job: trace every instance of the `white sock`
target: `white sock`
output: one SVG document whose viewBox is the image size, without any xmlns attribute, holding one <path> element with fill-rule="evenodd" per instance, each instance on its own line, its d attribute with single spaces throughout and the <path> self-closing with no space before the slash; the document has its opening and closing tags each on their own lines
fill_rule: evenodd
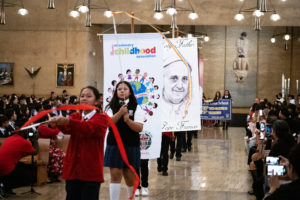
<svg viewBox="0 0 300 200">
<path fill-rule="evenodd" d="M 133 187 L 131 186 L 132 187 L 127 186 L 128 197 L 130 197 L 131 196 L 133 191 Z M 133 198 L 134 200 L 134 195 Z"/>
<path fill-rule="evenodd" d="M 120 183 L 110 183 L 110 200 L 119 200 L 121 185 Z"/>
</svg>

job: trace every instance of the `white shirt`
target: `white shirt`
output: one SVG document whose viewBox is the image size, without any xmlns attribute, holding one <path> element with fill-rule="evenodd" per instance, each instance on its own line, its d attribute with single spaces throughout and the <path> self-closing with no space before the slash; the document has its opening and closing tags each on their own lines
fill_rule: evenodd
<svg viewBox="0 0 300 200">
<path fill-rule="evenodd" d="M 5 129 L 1 127 L 0 128 L 0 134 L 3 134 L 1 135 L 5 136 Z"/>
<path fill-rule="evenodd" d="M 92 110 L 91 112 L 86 115 L 82 112 L 82 118 L 86 121 L 87 121 L 93 117 L 96 113 L 96 110 Z"/>
<path fill-rule="evenodd" d="M 144 123 L 144 119 L 145 111 L 144 112 L 138 104 L 134 115 L 134 122 L 142 123 L 142 124 Z M 107 108 L 109 109 L 106 112 L 106 114 L 110 117 L 114 116 L 113 115 L 113 112 L 112 112 L 111 108 Z M 129 99 L 125 100 L 125 103 L 127 104 L 129 103 Z M 129 112 L 130 114 L 130 109 Z"/>
</svg>

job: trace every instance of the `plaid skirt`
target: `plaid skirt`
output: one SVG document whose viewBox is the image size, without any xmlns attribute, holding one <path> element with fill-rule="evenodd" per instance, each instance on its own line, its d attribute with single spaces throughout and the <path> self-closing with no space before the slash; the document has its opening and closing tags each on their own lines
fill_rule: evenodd
<svg viewBox="0 0 300 200">
<path fill-rule="evenodd" d="M 128 167 L 124 162 L 119 151 L 118 146 L 114 145 L 107 145 L 105 152 L 104 162 L 104 166 L 106 167 L 123 169 L 124 168 L 128 168 Z M 133 146 L 124 146 L 128 159 L 129 163 L 136 169 L 138 169 L 140 166 L 140 148 L 138 145 L 137 147 Z"/>
</svg>

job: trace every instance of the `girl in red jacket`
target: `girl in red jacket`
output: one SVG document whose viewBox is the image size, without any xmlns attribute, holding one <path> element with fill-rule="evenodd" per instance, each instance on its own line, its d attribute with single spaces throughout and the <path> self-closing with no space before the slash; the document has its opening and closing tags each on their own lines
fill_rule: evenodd
<svg viewBox="0 0 300 200">
<path fill-rule="evenodd" d="M 99 200 L 100 183 L 104 182 L 103 174 L 104 158 L 104 140 L 108 122 L 104 114 L 99 113 L 95 110 L 86 110 L 81 113 L 77 112 L 73 113 L 67 118 L 60 116 L 52 118 L 51 122 L 55 123 L 64 134 L 70 134 L 71 136 L 69 142 L 63 167 L 62 178 L 66 180 L 66 189 L 67 195 L 66 200 Z M 87 86 L 81 90 L 79 100 L 81 104 L 85 104 L 97 106 L 100 96 L 99 90 L 91 86 Z"/>
</svg>

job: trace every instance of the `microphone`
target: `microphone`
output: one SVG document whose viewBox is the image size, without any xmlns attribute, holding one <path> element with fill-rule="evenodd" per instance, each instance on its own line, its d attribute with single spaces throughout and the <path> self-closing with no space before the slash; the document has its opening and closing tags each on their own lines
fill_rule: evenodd
<svg viewBox="0 0 300 200">
<path fill-rule="evenodd" d="M 125 101 L 123 100 L 119 100 L 119 103 L 122 107 L 125 103 Z"/>
</svg>

